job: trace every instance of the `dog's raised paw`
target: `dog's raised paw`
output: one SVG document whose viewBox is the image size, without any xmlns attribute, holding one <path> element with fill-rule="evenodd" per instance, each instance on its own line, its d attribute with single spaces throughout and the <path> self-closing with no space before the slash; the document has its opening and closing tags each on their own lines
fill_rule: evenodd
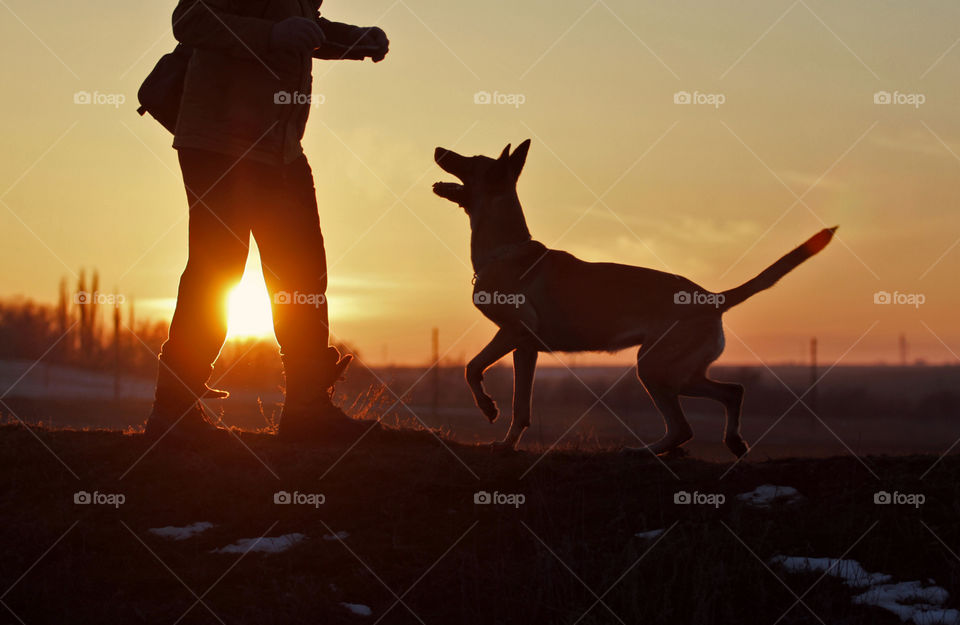
<svg viewBox="0 0 960 625">
<path fill-rule="evenodd" d="M 750 450 L 749 445 L 741 439 L 733 439 L 724 441 L 726 447 L 738 458 L 743 458 Z"/>
<path fill-rule="evenodd" d="M 478 402 L 478 406 L 490 423 L 494 423 L 500 414 L 496 403 L 492 400 L 485 400 Z"/>
</svg>

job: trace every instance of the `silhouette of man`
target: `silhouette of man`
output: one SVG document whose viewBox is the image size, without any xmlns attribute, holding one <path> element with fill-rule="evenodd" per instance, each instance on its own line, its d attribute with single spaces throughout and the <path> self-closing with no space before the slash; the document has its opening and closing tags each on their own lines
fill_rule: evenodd
<svg viewBox="0 0 960 625">
<path fill-rule="evenodd" d="M 382 61 L 390 45 L 382 29 L 358 27 L 326 20 L 319 15 L 320 0 L 180 0 L 173 13 L 173 32 L 178 41 L 192 48 L 174 140 L 189 201 L 188 261 L 180 280 L 176 309 L 161 354 L 154 407 L 146 423 L 146 436 L 204 444 L 230 435 L 207 419 L 198 398 L 228 395 L 206 384 L 226 337 L 226 294 L 242 278 L 251 231 L 261 253 L 265 281 L 271 295 L 275 334 L 280 345 L 286 380 L 286 396 L 280 422 L 280 437 L 294 440 L 329 439 L 360 434 L 367 426 L 348 417 L 331 402 L 330 390 L 351 359 L 330 346 L 326 300 L 327 268 L 312 172 L 300 145 L 311 106 L 313 58 Z"/>
</svg>

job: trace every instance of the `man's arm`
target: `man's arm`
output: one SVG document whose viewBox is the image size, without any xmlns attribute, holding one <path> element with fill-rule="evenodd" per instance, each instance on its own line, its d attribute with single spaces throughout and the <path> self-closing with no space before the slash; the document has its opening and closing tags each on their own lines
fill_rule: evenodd
<svg viewBox="0 0 960 625">
<path fill-rule="evenodd" d="M 271 46 L 271 34 L 274 23 L 268 20 L 232 14 L 227 11 L 228 5 L 227 0 L 180 0 L 173 13 L 173 32 L 176 39 L 180 42 L 196 48 L 220 50 L 239 57 L 252 58 L 266 56 Z"/>
<path fill-rule="evenodd" d="M 362 60 L 370 56 L 377 63 L 388 53 L 389 43 L 383 31 L 377 27 L 365 28 L 331 21 L 321 17 L 316 20 L 326 36 L 324 44 L 315 49 L 313 54 L 314 58 L 332 60 Z"/>
</svg>

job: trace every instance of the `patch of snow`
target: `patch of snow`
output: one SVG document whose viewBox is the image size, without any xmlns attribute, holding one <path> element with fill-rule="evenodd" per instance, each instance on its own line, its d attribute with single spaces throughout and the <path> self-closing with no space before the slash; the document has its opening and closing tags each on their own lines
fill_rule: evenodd
<svg viewBox="0 0 960 625">
<path fill-rule="evenodd" d="M 345 602 L 341 602 L 340 605 L 342 606 L 352 613 L 359 616 L 371 616 L 372 612 L 371 608 L 365 605 Z"/>
<path fill-rule="evenodd" d="M 960 610 L 942 608 L 949 598 L 948 591 L 934 584 L 933 579 L 928 579 L 926 587 L 921 581 L 890 583 L 892 576 L 879 573 L 869 573 L 857 561 L 832 558 L 816 558 L 777 556 L 771 559 L 771 563 L 780 565 L 789 572 L 816 572 L 825 573 L 842 580 L 848 586 L 867 589 L 852 598 L 853 603 L 879 607 L 894 614 L 904 622 L 911 621 L 917 625 L 960 625 Z"/>
<path fill-rule="evenodd" d="M 775 503 L 794 503 L 803 499 L 802 495 L 793 487 L 766 484 L 757 487 L 752 491 L 745 493 L 739 494 L 735 497 L 750 506 L 761 508 L 769 508 Z"/>
<path fill-rule="evenodd" d="M 916 625 L 957 625 L 960 621 L 960 611 L 953 609 L 939 609 L 932 607 L 923 611 L 915 611 L 912 618 Z"/>
<path fill-rule="evenodd" d="M 276 537 L 271 537 L 251 538 L 241 539 L 230 545 L 215 550 L 211 553 L 245 553 L 249 552 L 270 553 L 279 553 L 285 551 L 307 537 L 303 534 L 299 533 L 292 533 Z"/>
<path fill-rule="evenodd" d="M 885 583 L 893 578 L 889 575 L 874 573 L 868 573 L 856 560 L 844 560 L 833 558 L 818 558 L 777 556 L 771 559 L 771 563 L 780 564 L 783 568 L 792 573 L 807 572 L 827 573 L 843 580 L 846 585 L 858 588 L 862 588 Z"/>
<path fill-rule="evenodd" d="M 323 535 L 323 540 L 330 541 L 343 540 L 349 537 L 349 533 L 345 531 L 339 531 L 334 534 L 327 534 Z"/>
<path fill-rule="evenodd" d="M 153 534 L 161 537 L 179 541 L 187 539 L 215 526 L 209 522 L 198 522 L 185 526 L 169 526 L 158 528 L 152 528 L 147 531 Z"/>
<path fill-rule="evenodd" d="M 665 530 L 663 529 L 657 529 L 648 531 L 634 534 L 637 537 L 646 540 L 651 540 L 656 538 L 663 534 Z"/>
<path fill-rule="evenodd" d="M 950 595 L 944 588 L 936 586 L 923 586 L 920 580 L 875 586 L 853 598 L 853 603 L 877 606 L 894 613 L 903 621 L 912 620 L 919 625 L 936 624 L 960 624 L 960 613 L 956 610 L 945 610 L 941 608 Z"/>
</svg>

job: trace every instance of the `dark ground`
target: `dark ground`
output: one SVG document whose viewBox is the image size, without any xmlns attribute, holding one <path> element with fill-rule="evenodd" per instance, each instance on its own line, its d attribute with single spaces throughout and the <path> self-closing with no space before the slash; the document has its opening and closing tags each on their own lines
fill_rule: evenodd
<svg viewBox="0 0 960 625">
<path fill-rule="evenodd" d="M 762 563 L 777 554 L 854 558 L 868 570 L 892 574 L 897 581 L 932 579 L 952 592 L 948 607 L 957 607 L 960 582 L 960 458 L 929 456 L 863 458 L 791 459 L 731 465 L 681 457 L 664 461 L 562 448 L 542 458 L 529 452 L 500 457 L 483 448 L 439 441 L 428 432 L 407 432 L 384 440 L 365 438 L 352 449 L 284 447 L 268 434 L 242 434 L 245 445 L 199 454 L 152 449 L 139 437 L 104 431 L 29 430 L 12 425 L 0 428 L 0 523 L 1 623 L 175 623 L 245 623 L 263 625 L 278 623 L 457 623 L 766 623 L 893 624 L 900 620 L 883 610 L 851 604 L 852 591 L 834 578 L 815 575 L 790 574 Z M 793 486 L 806 497 L 802 503 L 765 510 L 746 508 L 734 496 L 764 483 Z M 304 533 L 308 539 L 281 554 L 215 554 L 210 551 L 241 539 L 293 533 Z M 182 542 L 155 537 L 148 528 L 211 521 L 216 527 Z M 925 494 L 923 507 L 876 506 L 872 495 L 879 490 Z M 275 505 L 272 496 L 278 490 L 325 494 L 323 506 Z M 674 492 L 725 493 L 727 501 L 719 507 L 674 504 Z M 526 501 L 518 507 L 474 504 L 475 491 L 524 494 Z M 125 494 L 121 507 L 73 504 L 75 491 Z M 340 602 L 370 605 L 371 617 L 352 616 Z M 658 542 L 636 538 L 637 532 L 670 527 Z M 342 542 L 322 537 L 341 530 L 350 533 Z"/>
</svg>

